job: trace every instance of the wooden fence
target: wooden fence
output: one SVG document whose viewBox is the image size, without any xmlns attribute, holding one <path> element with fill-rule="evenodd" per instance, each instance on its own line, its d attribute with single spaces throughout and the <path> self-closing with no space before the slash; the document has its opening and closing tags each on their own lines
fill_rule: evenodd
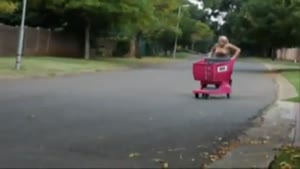
<svg viewBox="0 0 300 169">
<path fill-rule="evenodd" d="M 25 29 L 24 46 L 23 51 L 24 55 L 33 56 L 54 56 L 75 57 L 79 57 L 83 55 L 83 46 L 80 40 L 68 33 L 51 31 L 50 29 L 44 29 L 38 28 L 26 27 Z M 8 26 L 0 24 L 0 56 L 7 56 L 16 55 L 18 43 L 19 27 Z"/>
<path fill-rule="evenodd" d="M 281 49 L 277 50 L 277 59 L 284 60 L 288 60 L 300 62 L 300 48 L 283 48 L 285 49 Z"/>
</svg>

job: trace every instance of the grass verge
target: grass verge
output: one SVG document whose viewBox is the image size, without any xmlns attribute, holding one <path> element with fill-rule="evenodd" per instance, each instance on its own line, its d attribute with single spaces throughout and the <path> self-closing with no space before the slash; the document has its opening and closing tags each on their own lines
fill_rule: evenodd
<svg viewBox="0 0 300 169">
<path fill-rule="evenodd" d="M 290 147 L 284 147 L 278 154 L 276 157 L 276 158 L 273 163 L 272 165 L 271 163 L 271 169 L 298 169 L 300 166 L 300 148 Z"/>
<path fill-rule="evenodd" d="M 289 101 L 298 102 L 300 103 L 300 70 L 298 71 L 288 71 L 282 72 L 283 76 L 295 87 L 298 93 L 298 97 L 289 99 Z"/>
<path fill-rule="evenodd" d="M 265 63 L 270 64 L 275 66 L 284 67 L 282 66 L 287 66 L 291 68 L 300 68 L 300 63 L 294 63 L 293 61 L 277 60 L 272 61 L 272 60 L 268 58 L 264 58 L 254 57 L 253 59 L 256 61 Z"/>
<path fill-rule="evenodd" d="M 149 65 L 154 65 L 172 62 L 173 60 L 169 58 L 159 57 L 149 57 L 141 59 L 127 58 L 107 58 L 96 60 L 71 59 L 69 58 L 43 57 L 23 57 L 22 67 L 20 71 L 14 70 L 15 58 L 11 57 L 0 57 L 0 78 L 11 78 L 34 77 L 42 77 L 62 75 L 69 74 L 75 74 L 85 72 L 91 72 L 106 71 L 120 69 L 120 70 L 132 68 L 143 67 Z"/>
<path fill-rule="evenodd" d="M 274 72 L 275 71 L 281 73 L 296 89 L 298 93 L 298 97 L 289 99 L 287 101 L 298 102 L 300 103 L 300 63 L 295 63 L 291 61 L 275 60 L 273 61 L 269 59 L 261 58 L 253 58 L 257 61 L 262 62 L 271 66 Z"/>
</svg>

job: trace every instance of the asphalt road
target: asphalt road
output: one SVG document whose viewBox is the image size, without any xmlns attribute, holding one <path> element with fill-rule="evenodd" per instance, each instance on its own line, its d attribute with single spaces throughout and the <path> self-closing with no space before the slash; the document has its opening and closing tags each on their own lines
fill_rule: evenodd
<svg viewBox="0 0 300 169">
<path fill-rule="evenodd" d="M 235 136 L 241 130 L 248 126 L 249 119 L 259 114 L 259 111 L 272 102 L 275 97 L 276 86 L 263 72 L 263 66 L 252 63 L 237 63 L 233 79 L 234 87 L 232 99 L 220 98 L 213 98 L 209 100 L 196 100 L 192 94 L 192 90 L 198 87 L 198 83 L 193 80 L 191 70 L 192 61 L 183 61 L 181 63 L 160 67 L 123 71 L 118 71 L 68 77 L 61 77 L 50 79 L 20 80 L 0 81 L 0 167 L 129 167 L 159 167 L 160 165 L 152 160 L 156 158 L 168 161 L 170 167 L 195 167 L 200 166 L 203 152 L 213 151 L 218 137 L 230 139 Z M 130 153 L 140 153 L 139 157 L 129 158 Z"/>
</svg>

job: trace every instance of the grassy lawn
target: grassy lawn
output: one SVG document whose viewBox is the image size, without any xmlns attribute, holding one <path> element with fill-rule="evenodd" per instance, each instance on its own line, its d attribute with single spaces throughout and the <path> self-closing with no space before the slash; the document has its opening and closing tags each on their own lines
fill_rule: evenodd
<svg viewBox="0 0 300 169">
<path fill-rule="evenodd" d="M 272 61 L 272 60 L 268 58 L 269 59 L 265 58 L 256 58 L 254 57 L 253 59 L 259 62 L 262 62 L 270 64 L 277 66 L 283 67 L 284 66 L 292 67 L 296 68 L 300 68 L 300 63 L 295 63 L 292 61 L 276 60 Z"/>
<path fill-rule="evenodd" d="M 287 61 L 277 60 L 273 61 L 270 59 L 258 58 L 254 58 L 254 60 L 268 64 L 272 66 L 273 70 L 274 70 L 281 73 L 296 89 L 298 93 L 298 97 L 294 98 L 288 99 L 288 101 L 296 102 L 300 102 L 300 63 L 295 63 L 291 61 Z"/>
<path fill-rule="evenodd" d="M 292 84 L 293 84 L 296 89 L 298 93 L 298 97 L 289 99 L 289 100 L 295 102 L 299 102 L 300 104 L 300 71 L 286 71 L 282 73 L 287 80 L 288 78 L 288 81 Z"/>
<path fill-rule="evenodd" d="M 21 71 L 14 70 L 15 61 L 15 57 L 0 57 L 0 78 L 16 78 L 29 77 L 52 76 L 68 74 L 74 74 L 84 72 L 92 72 L 113 70 L 120 69 L 126 69 L 146 66 L 149 65 L 155 65 L 175 61 L 169 58 L 159 57 L 149 57 L 141 59 L 117 58 L 107 58 L 96 60 L 71 59 L 67 58 L 43 57 L 23 57 L 22 67 Z"/>
<path fill-rule="evenodd" d="M 288 147 L 284 147 L 276 157 L 276 159 L 272 165 L 271 168 L 274 169 L 298 169 L 300 166 L 300 148 Z"/>
</svg>

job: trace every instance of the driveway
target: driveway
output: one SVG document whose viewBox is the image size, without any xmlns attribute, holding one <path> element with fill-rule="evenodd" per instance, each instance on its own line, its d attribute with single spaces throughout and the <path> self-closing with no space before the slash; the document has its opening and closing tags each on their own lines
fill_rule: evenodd
<svg viewBox="0 0 300 169">
<path fill-rule="evenodd" d="M 233 93 L 231 99 L 221 98 L 213 98 L 209 100 L 196 100 L 191 91 L 199 86 L 193 79 L 191 69 L 193 59 L 165 66 L 124 71 L 118 71 L 68 77 L 61 77 L 50 79 L 36 79 L 0 81 L 0 167 L 70 167 L 128 167 L 160 167 L 153 159 L 162 159 L 168 161 L 170 167 L 199 167 L 203 161 L 202 152 L 212 152 L 217 145 L 218 138 L 231 139 L 248 126 L 249 119 L 258 115 L 260 111 L 275 99 L 276 87 L 272 80 L 261 72 L 265 71 L 263 66 L 255 63 L 241 62 L 237 63 L 233 79 Z M 129 158 L 130 154 L 138 157 Z"/>
</svg>

